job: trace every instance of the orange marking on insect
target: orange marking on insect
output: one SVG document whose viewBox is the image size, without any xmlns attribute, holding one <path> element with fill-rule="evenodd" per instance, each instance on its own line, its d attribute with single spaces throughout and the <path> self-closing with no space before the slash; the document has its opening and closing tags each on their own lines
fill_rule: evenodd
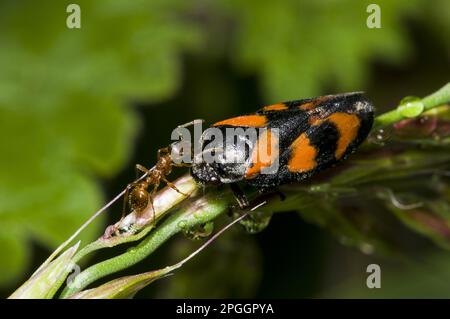
<svg viewBox="0 0 450 319">
<path fill-rule="evenodd" d="M 247 115 L 245 116 L 239 116 L 215 123 L 213 126 L 218 126 L 225 125 L 234 126 L 255 127 L 263 127 L 267 125 L 267 119 L 265 116 L 261 115 Z"/>
<path fill-rule="evenodd" d="M 308 122 L 311 126 L 316 125 L 317 125 L 321 124 L 324 120 L 317 116 L 310 116 L 308 120 Z"/>
<path fill-rule="evenodd" d="M 304 103 L 298 106 L 298 108 L 302 110 L 307 111 L 314 109 L 334 97 L 333 95 L 330 95 L 326 96 L 322 96 L 315 99 L 309 102 Z"/>
<path fill-rule="evenodd" d="M 361 122 L 357 115 L 353 114 L 341 113 L 334 113 L 328 117 L 328 120 L 333 123 L 336 127 L 339 133 L 339 138 L 337 144 L 337 148 L 335 154 L 336 159 L 340 159 L 342 157 L 350 143 L 356 139 Z"/>
<path fill-rule="evenodd" d="M 265 111 L 276 111 L 285 110 L 289 108 L 284 104 L 282 103 L 277 103 L 279 104 L 275 104 L 263 107 L 262 110 Z"/>
<path fill-rule="evenodd" d="M 311 170 L 315 168 L 317 164 L 316 159 L 317 154 L 317 150 L 314 146 L 310 144 L 310 140 L 304 132 L 292 143 L 291 148 L 292 154 L 287 166 L 290 172 L 306 172 Z"/>
<path fill-rule="evenodd" d="M 259 137 L 256 145 L 252 152 L 251 161 L 252 164 L 245 174 L 245 179 L 250 179 L 255 177 L 261 173 L 262 168 L 270 167 L 279 156 L 279 150 L 278 137 L 273 135 L 269 129 L 263 131 Z"/>
<path fill-rule="evenodd" d="M 312 102 L 306 102 L 308 103 L 304 103 L 298 106 L 298 108 L 305 111 L 307 110 L 311 110 L 315 108 L 316 107 L 316 103 Z"/>
</svg>

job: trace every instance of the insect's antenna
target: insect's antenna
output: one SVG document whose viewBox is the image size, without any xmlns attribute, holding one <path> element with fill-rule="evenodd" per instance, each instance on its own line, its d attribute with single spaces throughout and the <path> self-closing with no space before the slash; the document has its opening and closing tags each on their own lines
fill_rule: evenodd
<svg viewBox="0 0 450 319">
<path fill-rule="evenodd" d="M 64 242 L 59 246 L 33 274 L 34 275 L 36 274 L 53 260 L 72 240 L 81 233 L 81 231 L 85 229 L 90 223 L 119 199 L 127 192 L 127 188 L 125 188 L 117 195 L 105 205 L 96 212 L 80 227 Z M 148 173 L 145 173 L 134 182 L 140 181 L 146 177 Z"/>
</svg>

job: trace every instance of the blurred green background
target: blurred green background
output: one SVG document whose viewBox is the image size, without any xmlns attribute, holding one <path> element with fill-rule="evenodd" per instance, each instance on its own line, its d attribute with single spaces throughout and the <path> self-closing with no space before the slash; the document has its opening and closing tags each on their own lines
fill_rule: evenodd
<svg viewBox="0 0 450 319">
<path fill-rule="evenodd" d="M 450 72 L 450 2 L 446 0 L 412 0 L 380 1 L 382 29 L 369 29 L 366 25 L 368 0 L 283 1 L 257 0 L 132 0 L 75 1 L 81 8 L 81 29 L 68 29 L 66 7 L 74 1 L 0 1 L 0 231 L 0 286 L 3 296 L 7 296 L 30 275 L 52 250 L 78 228 L 90 215 L 134 178 L 134 163 L 153 166 L 157 149 L 168 144 L 173 127 L 197 118 L 212 122 L 276 102 L 344 91 L 366 91 L 377 107 L 378 112 L 394 107 L 402 97 L 409 95 L 425 96 L 448 82 Z M 450 256 L 448 251 L 437 249 L 425 238 L 413 237 L 415 262 L 405 262 L 342 245 L 328 232 L 306 222 L 295 212 L 276 215 L 267 229 L 257 235 L 248 235 L 235 228 L 174 275 L 143 290 L 139 297 L 450 297 Z M 199 245 L 179 236 L 167 244 L 149 260 L 128 270 L 137 274 L 179 260 Z M 83 234 L 84 242 L 98 237 L 106 225 L 118 219 L 121 211 L 118 205 Z M 382 268 L 382 290 L 366 289 L 366 265 L 377 262 Z M 112 256 L 112 251 L 95 255 L 96 260 Z"/>
</svg>

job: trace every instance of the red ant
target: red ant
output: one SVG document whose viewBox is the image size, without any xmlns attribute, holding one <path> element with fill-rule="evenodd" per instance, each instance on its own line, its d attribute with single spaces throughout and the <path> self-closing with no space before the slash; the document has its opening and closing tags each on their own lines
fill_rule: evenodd
<svg viewBox="0 0 450 319">
<path fill-rule="evenodd" d="M 126 191 L 124 197 L 122 218 L 126 213 L 127 203 L 132 212 L 141 213 L 150 203 L 153 214 L 153 218 L 155 218 L 155 213 L 153 203 L 153 197 L 162 181 L 166 183 L 170 188 L 187 197 L 190 196 L 182 192 L 171 182 L 165 177 L 171 173 L 173 167 L 189 167 L 191 164 L 183 163 L 174 163 L 171 153 L 172 149 L 177 146 L 177 141 L 170 146 L 158 150 L 157 155 L 157 163 L 153 168 L 149 169 L 139 164 L 136 165 L 136 170 L 146 174 L 140 179 L 127 185 Z M 202 120 L 195 120 L 193 121 L 177 127 L 186 127 L 197 124 Z M 149 193 L 148 188 L 153 184 L 153 188 Z"/>
</svg>

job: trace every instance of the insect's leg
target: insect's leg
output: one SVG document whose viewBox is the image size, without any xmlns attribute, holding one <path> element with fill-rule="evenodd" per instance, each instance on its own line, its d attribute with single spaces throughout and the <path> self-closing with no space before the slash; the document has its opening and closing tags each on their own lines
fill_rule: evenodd
<svg viewBox="0 0 450 319">
<path fill-rule="evenodd" d="M 269 188 L 258 188 L 258 192 L 261 194 L 270 194 L 270 193 L 278 195 L 281 201 L 283 201 L 286 199 L 286 195 L 279 190 L 278 188 L 271 187 Z"/>
<path fill-rule="evenodd" d="M 155 215 L 156 217 L 154 206 L 153 199 L 153 195 L 150 195 L 149 197 L 149 201 L 151 206 L 152 212 L 152 222 L 154 225 L 155 221 Z"/>
<path fill-rule="evenodd" d="M 204 120 L 202 119 L 196 119 L 192 121 L 181 125 L 178 125 L 178 128 L 184 128 L 194 125 L 204 123 Z"/>
<path fill-rule="evenodd" d="M 167 147 L 163 148 L 162 148 L 157 151 L 157 159 L 159 160 L 163 155 L 164 154 L 169 154 L 170 152 L 169 148 Z"/>
<path fill-rule="evenodd" d="M 286 199 L 286 195 L 280 191 L 278 190 L 277 189 L 276 194 L 279 195 L 281 201 L 284 201 Z"/>
<path fill-rule="evenodd" d="M 136 179 L 138 179 L 140 180 L 139 172 L 144 173 L 148 176 L 150 174 L 150 170 L 143 166 L 144 165 L 136 164 L 135 169 L 136 175 Z"/>
<path fill-rule="evenodd" d="M 151 171 L 142 165 L 138 164 L 136 164 L 135 169 L 136 169 L 136 173 L 141 172 L 148 174 Z"/>
<path fill-rule="evenodd" d="M 126 213 L 128 199 L 130 192 L 131 189 L 139 183 L 136 182 L 132 182 L 127 185 L 126 190 L 124 194 L 123 201 L 122 214 L 121 219 L 123 219 L 125 217 Z"/>
<path fill-rule="evenodd" d="M 188 197 L 189 195 L 182 192 L 171 182 L 169 181 L 164 177 L 162 177 L 162 179 L 167 185 L 168 186 L 171 188 L 184 196 Z"/>
<path fill-rule="evenodd" d="M 126 213 L 127 204 L 129 193 L 129 189 L 127 185 L 127 187 L 124 195 L 123 202 L 121 217 L 121 220 L 125 217 Z"/>
<path fill-rule="evenodd" d="M 245 194 L 241 189 L 236 183 L 231 183 L 230 185 L 231 191 L 232 191 L 235 198 L 238 203 L 240 208 L 243 209 L 248 208 L 250 204 Z"/>
<path fill-rule="evenodd" d="M 154 184 L 152 191 L 150 194 L 152 198 L 154 195 L 154 193 L 155 195 L 159 186 L 159 182 L 158 182 Z"/>
<path fill-rule="evenodd" d="M 149 201 L 151 206 L 152 212 L 152 223 L 154 223 L 156 218 L 156 214 L 155 211 L 153 198 L 154 194 L 156 194 L 159 184 L 160 183 L 155 183 L 153 187 L 152 191 L 149 195 Z"/>
</svg>

